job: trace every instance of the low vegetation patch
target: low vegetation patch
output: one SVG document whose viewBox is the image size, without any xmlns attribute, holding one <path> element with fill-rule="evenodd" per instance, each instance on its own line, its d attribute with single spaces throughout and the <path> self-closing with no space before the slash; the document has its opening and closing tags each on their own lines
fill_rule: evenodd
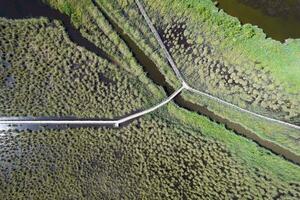
<svg viewBox="0 0 300 200">
<path fill-rule="evenodd" d="M 289 199 L 298 199 L 300 195 L 299 186 L 299 174 L 294 174 L 293 179 L 289 174 L 283 179 L 273 172 L 283 164 L 293 173 L 299 168 L 276 158 L 274 169 L 267 171 L 256 164 L 249 166 L 236 157 L 236 153 L 223 143 L 209 137 L 210 133 L 218 134 L 220 130 L 225 136 L 230 133 L 223 128 L 206 120 L 202 120 L 200 129 L 192 129 L 179 122 L 165 121 L 158 117 L 152 117 L 148 116 L 133 123 L 123 129 L 71 129 L 60 131 L 53 130 L 34 132 L 7 133 L 1 140 L 2 147 L 0 151 L 1 161 L 0 169 L 3 172 L 0 177 L 1 191 L 0 195 L 1 199 L 32 198 L 54 199 L 59 198 L 96 199 L 180 199 L 184 198 L 209 199 L 239 198 L 244 199 L 272 199 L 277 197 Z M 274 157 L 252 144 L 245 150 L 250 150 L 248 154 L 269 159 Z M 181 112 L 182 117 L 187 115 Z M 230 137 L 236 137 L 233 133 Z M 193 119 L 190 115 L 188 119 Z"/>
<path fill-rule="evenodd" d="M 1 82 L 0 93 L 1 101 L 0 112 L 2 116 L 65 116 L 88 117 L 111 118 L 120 117 L 139 110 L 147 108 L 161 100 L 162 96 L 157 88 L 148 80 L 143 79 L 144 75 L 140 76 L 144 82 L 140 81 L 136 74 L 135 70 L 111 63 L 76 45 L 70 41 L 61 24 L 57 21 L 49 21 L 45 19 L 19 20 L 11 20 L 1 19 L 0 21 L 2 40 L 0 41 L 1 55 Z M 157 97 L 151 92 L 157 92 Z M 148 96 L 155 96 L 149 100 Z"/>
</svg>

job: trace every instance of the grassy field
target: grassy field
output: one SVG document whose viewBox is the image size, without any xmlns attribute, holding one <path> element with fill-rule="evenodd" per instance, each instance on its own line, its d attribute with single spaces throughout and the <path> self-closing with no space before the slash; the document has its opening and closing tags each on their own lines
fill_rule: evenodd
<svg viewBox="0 0 300 200">
<path fill-rule="evenodd" d="M 165 111 L 158 113 L 165 118 L 170 119 L 169 123 L 179 125 L 184 129 L 190 129 L 196 131 L 197 133 L 201 132 L 206 138 L 214 140 L 219 142 L 226 146 L 236 160 L 238 160 L 250 169 L 257 168 L 270 172 L 270 176 L 275 176 L 284 182 L 300 182 L 300 177 L 299 166 L 293 164 L 284 160 L 280 157 L 273 154 L 269 151 L 259 146 L 250 140 L 244 138 L 231 131 L 227 130 L 222 124 L 218 124 L 209 120 L 208 118 L 186 110 L 172 104 L 169 104 Z"/>
<path fill-rule="evenodd" d="M 240 48 L 232 45 L 224 44 L 229 39 L 229 35 L 224 39 L 215 34 L 223 31 L 216 31 L 216 24 L 221 24 L 224 26 L 229 23 L 215 23 L 214 16 L 208 16 L 204 19 L 201 18 L 196 21 L 193 17 L 185 16 L 184 11 L 173 13 L 164 12 L 167 4 L 159 2 L 144 1 L 149 4 L 148 10 L 168 47 L 185 77 L 190 84 L 197 88 L 227 100 L 247 109 L 257 112 L 293 122 L 298 122 L 299 106 L 299 93 L 296 87 L 293 92 L 287 92 L 291 84 L 297 85 L 296 77 L 289 79 L 288 87 L 284 87 L 285 83 L 279 80 L 269 68 L 277 66 L 263 63 L 261 60 L 247 57 L 248 54 L 242 55 Z M 98 0 L 100 6 L 108 13 L 114 13 L 110 16 L 115 19 L 126 32 L 140 44 L 146 43 L 151 47 L 156 42 L 152 42 L 153 36 L 139 12 L 133 1 L 114 1 Z M 250 33 L 241 32 L 239 37 L 256 34 L 250 31 L 251 27 L 245 26 Z M 291 45 L 290 51 L 297 52 L 296 46 Z M 290 58 L 297 62 L 297 56 L 290 55 Z M 226 31 L 234 33 L 229 27 Z M 291 69 L 298 65 L 294 62 Z M 157 45 L 151 48 L 159 49 Z M 286 72 L 291 73 L 285 67 Z M 210 10 L 209 6 L 204 9 Z M 296 68 L 293 73 L 297 74 Z M 232 38 L 237 38 L 233 34 Z M 266 49 L 271 54 L 271 50 Z M 159 66 L 165 67 L 161 63 Z"/>
<path fill-rule="evenodd" d="M 257 111 L 257 109 L 265 114 L 273 114 L 269 107 L 267 110 L 259 107 L 259 104 L 269 104 L 277 110 L 285 106 L 286 112 L 297 112 L 297 102 L 287 104 L 290 97 L 289 95 L 285 96 L 281 91 L 284 89 L 282 85 L 272 85 L 276 80 L 270 70 L 262 69 L 250 68 L 250 71 L 245 69 L 243 65 L 247 65 L 252 62 L 250 58 L 245 58 L 238 53 L 231 57 L 234 61 L 239 56 L 244 59 L 237 68 L 226 61 L 225 57 L 231 53 L 227 51 L 223 55 L 219 55 L 220 49 L 224 44 L 212 39 L 218 36 L 206 30 L 208 25 L 218 28 L 216 20 L 210 19 L 211 15 L 209 10 L 210 6 L 206 5 L 205 0 L 202 6 L 198 4 L 199 9 L 205 6 L 203 13 L 199 17 L 204 17 L 203 21 L 200 21 L 192 26 L 188 26 L 187 23 L 194 22 L 192 17 L 190 22 L 183 18 L 178 21 L 178 16 L 172 16 L 173 22 L 177 23 L 172 26 L 166 17 L 166 22 L 162 22 L 153 17 L 158 27 L 165 26 L 165 31 L 161 33 L 163 37 L 167 41 L 166 45 L 174 55 L 179 64 L 182 63 L 184 75 L 188 77 L 189 83 L 213 93 L 220 95 L 233 96 L 230 100 L 243 107 Z M 70 15 L 75 25 L 80 28 L 83 35 L 110 54 L 127 69 L 131 67 L 131 71 L 137 75 L 142 74 L 141 68 L 135 61 L 127 46 L 114 31 L 112 27 L 107 21 L 99 9 L 90 2 L 83 4 L 79 1 L 48 1 L 51 5 Z M 193 95 L 189 94 L 188 97 L 199 104 L 208 106 L 213 111 L 228 119 L 239 123 L 251 130 L 256 132 L 259 136 L 275 142 L 299 154 L 299 131 L 294 130 L 252 117 L 215 103 L 202 97 L 198 99 L 197 95 Z M 101 8 L 115 14 L 110 16 L 136 41 L 138 41 L 142 48 L 148 53 L 157 46 L 155 40 L 147 27 L 143 18 L 139 15 L 136 7 L 132 1 L 126 1 L 118 2 L 114 1 L 110 3 L 104 0 L 98 2 Z M 259 36 L 259 30 L 247 25 L 241 27 L 239 38 L 248 35 L 243 31 L 248 30 L 251 36 L 245 42 Z M 166 65 L 161 62 L 162 70 L 169 80 L 174 80 L 174 75 Z M 200 28 L 200 31 L 195 31 L 197 37 L 196 44 L 191 35 L 191 30 Z M 155 49 L 157 57 L 156 61 L 163 58 L 161 49 Z M 292 53 L 296 50 L 295 40 L 293 45 L 288 45 Z M 240 98 L 252 102 L 255 106 L 250 106 L 246 103 L 240 100 Z M 226 91 L 225 85 L 231 83 L 230 90 Z M 148 8 L 151 14 L 151 6 L 157 5 L 150 2 Z M 161 6 L 163 15 L 167 14 L 164 6 Z M 195 72 L 196 67 L 192 68 L 189 66 L 199 66 L 199 71 Z M 249 80 L 245 79 L 244 74 L 250 76 Z M 185 54 L 191 55 L 185 60 Z M 289 55 L 296 60 L 294 54 Z M 170 40 L 166 39 L 175 39 L 175 43 Z M 195 61 L 196 65 L 189 65 Z M 230 40 L 229 36 L 223 39 Z M 272 40 L 270 43 L 278 44 Z M 228 19 L 235 20 L 227 16 Z M 259 73 L 259 77 L 254 77 Z M 147 84 L 151 88 L 154 86 Z M 284 117 L 281 112 L 280 117 Z M 216 12 L 217 16 L 221 13 Z M 227 25 L 224 21 L 223 26 Z M 201 53 L 200 57 L 196 56 Z M 222 57 L 225 61 L 220 60 Z M 225 32 L 229 32 L 226 28 Z M 144 34 L 147 38 L 143 37 Z"/>
<path fill-rule="evenodd" d="M 299 142 L 300 136 L 300 131 L 296 129 L 286 126 L 265 120 L 249 114 L 241 112 L 229 106 L 221 104 L 202 95 L 196 94 L 187 91 L 183 91 L 182 95 L 185 99 L 198 105 L 203 106 L 211 111 L 216 114 L 226 119 L 230 119 L 230 121 L 241 125 L 247 129 L 250 130 L 262 138 L 273 142 L 299 155 L 300 155 L 300 151 L 299 147 L 300 141 Z"/>
<path fill-rule="evenodd" d="M 101 58 L 70 41 L 62 25 L 57 21 L 51 21 L 43 18 L 41 19 L 19 20 L 11 20 L 1 19 L 0 24 L 1 28 L 0 33 L 2 38 L 0 42 L 1 62 L 1 79 L 0 96 L 1 100 L 0 113 L 1 116 L 65 116 L 88 117 L 111 118 L 120 117 L 139 110 L 145 109 L 157 103 L 164 98 L 163 93 L 153 84 L 149 81 L 140 67 L 134 66 L 118 65 L 108 62 L 105 58 Z M 148 96 L 154 96 L 149 100 Z"/>
<path fill-rule="evenodd" d="M 168 16 L 170 13 L 170 5 L 172 8 L 172 13 L 176 13 L 176 15 L 182 17 L 181 21 L 185 21 L 189 16 L 191 21 L 197 21 L 192 28 L 196 28 L 198 29 L 197 33 L 199 34 L 199 24 L 207 36 L 211 37 L 210 39 L 212 43 L 219 43 L 219 48 L 226 51 L 225 56 L 236 55 L 230 59 L 237 59 L 238 62 L 240 58 L 261 62 L 261 65 L 268 69 L 274 76 L 279 81 L 292 93 L 298 93 L 300 85 L 299 79 L 297 77 L 300 72 L 298 67 L 299 63 L 299 56 L 298 52 L 300 47 L 299 40 L 295 40 L 289 39 L 283 44 L 274 40 L 267 38 L 263 31 L 263 30 L 251 25 L 241 25 L 237 18 L 232 17 L 223 12 L 218 10 L 214 5 L 212 1 L 208 0 L 199 1 L 195 0 L 189 0 L 188 2 L 176 1 L 154 1 L 144 0 L 149 9 L 159 8 L 158 12 Z M 149 10 L 150 14 L 154 10 Z M 185 11 L 189 9 L 189 13 Z M 233 54 L 227 54 L 231 52 Z"/>
<path fill-rule="evenodd" d="M 1 137 L 0 162 L 1 173 L 0 178 L 0 199 L 7 199 L 38 199 L 179 199 L 187 198 L 206 199 L 273 199 L 277 197 L 281 199 L 300 199 L 300 178 L 299 167 L 281 159 L 253 143 L 226 130 L 223 126 L 210 122 L 207 118 L 188 112 L 170 104 L 165 110 L 161 110 L 158 114 L 146 116 L 121 129 L 87 129 L 49 130 L 34 132 L 7 133 Z"/>
<path fill-rule="evenodd" d="M 143 1 L 151 18 L 155 24 L 188 83 L 201 90 L 214 95 L 252 111 L 294 123 L 299 123 L 300 103 L 299 72 L 300 57 L 297 53 L 300 49 L 300 42 L 296 40 L 288 40 L 285 44 L 269 39 L 265 39 L 265 35 L 262 30 L 248 24 L 242 26 L 237 19 L 229 16 L 216 8 L 210 0 L 198 1 L 192 0 L 188 3 L 179 1 L 175 2 L 164 1 L 160 2 L 147 0 Z M 146 53 L 160 68 L 171 84 L 176 83 L 174 75 L 168 68 L 162 52 L 133 1 L 118 1 L 96 0 L 95 2 L 115 20 L 122 28 Z M 73 20 L 84 34 L 92 32 L 98 28 L 92 26 L 99 17 L 103 23 L 101 12 L 90 1 L 83 5 L 80 1 L 56 0 L 49 0 L 48 3 L 71 16 L 82 16 Z M 97 43 L 93 36 L 86 34 L 88 38 Z M 64 9 L 69 6 L 73 9 Z M 99 27 L 104 24 L 98 23 Z M 100 27 L 104 30 L 108 29 Z"/>
<path fill-rule="evenodd" d="M 158 2 L 149 3 L 148 11 L 154 10 L 151 16 L 157 21 L 157 27 L 162 27 L 162 36 L 181 70 L 189 84 L 201 90 L 222 98 L 239 106 L 271 117 L 299 123 L 300 103 L 299 80 L 300 58 L 298 53 L 300 49 L 300 40 L 290 40 L 283 44 L 266 38 L 262 31 L 249 25 L 240 26 L 238 20 L 217 11 L 210 1 L 191 1 L 189 13 L 183 12 L 185 5 L 179 2 L 171 4 L 177 12 L 170 13 L 167 9 L 171 2 Z M 201 105 L 205 105 L 215 112 L 226 118 L 239 123 L 251 130 L 261 137 L 275 142 L 299 154 L 299 131 L 250 116 L 223 105 L 217 103 L 202 96 L 189 94 L 186 98 Z M 159 14 L 166 16 L 171 16 L 168 21 L 161 18 Z M 154 8 L 162 8 L 161 13 Z"/>
</svg>

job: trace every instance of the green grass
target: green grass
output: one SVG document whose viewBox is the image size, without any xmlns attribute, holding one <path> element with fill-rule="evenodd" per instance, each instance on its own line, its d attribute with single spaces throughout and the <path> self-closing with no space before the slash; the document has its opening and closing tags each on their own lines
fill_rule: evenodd
<svg viewBox="0 0 300 200">
<path fill-rule="evenodd" d="M 191 52 L 186 56 L 181 47 L 173 56 L 188 82 L 193 86 L 247 109 L 270 117 L 287 120 L 289 115 L 291 122 L 296 122 L 299 117 L 291 117 L 299 114 L 299 92 L 295 95 L 284 87 L 284 83 L 276 77 L 270 69 L 275 66 L 250 57 L 246 51 L 250 51 L 257 52 L 261 47 L 257 44 L 269 45 L 269 48 L 265 48 L 265 53 L 274 54 L 274 58 L 267 57 L 268 61 L 277 62 L 278 55 L 280 61 L 289 63 L 286 59 L 295 60 L 291 68 L 297 68 L 299 42 L 296 40 L 287 42 L 290 44 L 284 44 L 268 39 L 264 39 L 264 35 L 261 30 L 249 25 L 241 26 L 238 20 L 218 11 L 210 1 L 191 1 L 187 2 L 177 1 L 148 1 L 141 1 L 145 3 L 147 12 L 158 28 L 163 26 L 165 31 L 176 22 L 188 22 L 187 30 L 187 34 L 189 41 L 197 51 L 195 51 L 195 57 L 191 57 Z M 299 138 L 299 131 L 294 129 L 256 118 L 247 114 L 237 111 L 201 96 L 193 95 L 187 95 L 188 99 L 200 104 L 206 105 L 213 111 L 225 118 L 240 124 L 265 139 L 270 140 L 298 154 L 299 154 L 299 145 L 296 139 Z M 250 91 L 258 85 L 261 91 L 258 95 L 264 98 L 264 106 L 273 106 L 277 104 L 274 96 L 279 95 L 283 103 L 277 106 L 281 107 L 286 110 L 278 113 L 278 108 L 274 108 L 276 112 L 269 108 L 265 109 L 257 103 L 252 105 L 248 104 L 246 100 L 250 98 L 258 99 L 253 93 L 253 96 L 244 91 L 247 87 L 240 87 L 237 94 L 235 87 L 226 88 L 216 85 L 225 80 L 223 76 L 218 77 L 219 74 L 209 71 L 216 76 L 213 78 L 205 79 L 203 71 L 208 68 L 208 64 L 203 64 L 199 65 L 194 63 L 194 59 L 210 47 L 214 50 L 213 55 L 204 54 L 204 59 L 210 59 L 210 62 L 219 61 L 223 63 L 228 69 L 232 68 L 238 71 L 239 75 L 236 81 L 242 81 L 245 77 L 249 85 Z M 99 4 L 110 13 L 122 28 L 127 31 L 137 33 L 131 37 L 133 38 L 137 37 L 140 44 L 145 41 L 150 45 L 154 45 L 147 40 L 152 34 L 133 1 L 129 1 L 125 4 L 115 1 L 99 0 Z M 247 43 L 252 43 L 258 47 L 246 49 L 243 45 Z M 289 71 L 296 78 L 298 69 Z M 292 106 L 289 108 L 284 108 L 289 100 Z M 297 81 L 289 80 L 289 84 L 297 84 Z M 289 56 L 285 53 L 282 51 L 289 51 Z M 255 64 L 256 60 L 262 64 Z M 121 14 L 120 10 L 128 15 Z M 184 13 L 188 6 L 191 7 Z M 192 41 L 197 39 L 196 44 Z M 280 58 L 286 57 L 284 61 Z M 282 69 L 287 68 L 285 64 Z M 257 53 L 262 57 L 261 53 Z M 251 73 L 249 77 L 249 69 Z"/>
<path fill-rule="evenodd" d="M 169 24 L 179 19 L 185 22 L 187 17 L 189 17 L 189 21 L 188 31 L 196 34 L 200 32 L 195 43 L 199 44 L 208 43 L 215 51 L 213 55 L 205 55 L 205 57 L 213 61 L 220 60 L 230 67 L 238 66 L 236 68 L 241 75 L 241 80 L 250 68 L 254 77 L 261 74 L 264 75 L 256 80 L 249 78 L 248 84 L 254 84 L 259 85 L 261 81 L 260 89 L 265 89 L 259 96 L 266 96 L 264 102 L 264 106 L 274 106 L 277 100 L 271 96 L 279 94 L 281 99 L 283 108 L 289 100 L 292 106 L 279 113 L 270 111 L 269 107 L 266 109 L 256 105 L 248 105 L 245 99 L 253 98 L 244 92 L 244 88 L 240 88 L 238 95 L 232 95 L 232 88 L 224 88 L 211 84 L 207 84 L 211 81 L 218 83 L 222 81 L 222 77 L 212 78 L 207 80 L 196 71 L 206 67 L 206 65 L 201 65 L 193 68 L 194 64 L 185 57 L 183 53 L 176 53 L 174 57 L 181 68 L 181 63 L 187 67 L 181 69 L 189 83 L 197 87 L 247 109 L 269 116 L 281 119 L 288 118 L 297 115 L 299 110 L 299 92 L 294 94 L 297 89 L 293 87 L 298 85 L 298 67 L 299 56 L 297 53 L 299 49 L 299 40 L 290 40 L 283 44 L 269 39 L 265 39 L 265 35 L 262 30 L 250 25 L 241 26 L 238 20 L 222 12 L 218 12 L 217 8 L 209 0 L 184 2 L 178 1 L 174 2 L 166 1 L 160 2 L 148 1 L 144 1 L 153 21 L 154 20 L 158 27 L 163 24 Z M 239 123 L 253 131 L 261 137 L 271 140 L 299 154 L 298 144 L 296 140 L 299 134 L 297 130 L 292 129 L 252 117 L 247 114 L 241 113 L 225 106 L 219 105 L 215 102 L 201 98 L 192 100 L 201 104 L 206 104 L 215 112 L 226 118 Z M 133 1 L 124 2 L 99 0 L 99 4 L 109 15 L 116 22 L 137 42 L 142 46 L 146 43 L 152 49 L 157 48 L 157 44 L 151 40 L 153 36 L 143 18 L 140 14 Z M 84 6 L 79 3 L 68 1 L 60 1 L 70 3 L 74 8 L 91 9 L 95 13 L 100 12 L 89 3 Z M 166 70 L 164 64 L 160 64 L 161 68 L 165 73 L 167 79 L 173 80 L 170 70 Z M 283 81 L 274 74 L 274 72 L 281 74 L 281 78 L 287 79 Z M 59 7 L 60 4 L 50 1 L 53 6 Z M 176 15 L 169 14 L 170 6 L 172 6 L 172 13 L 176 13 Z M 195 56 L 202 53 L 201 48 Z M 121 10 L 128 15 L 124 16 L 120 11 Z M 285 83 L 291 86 L 284 87 Z M 85 18 L 89 15 L 85 12 Z M 191 36 L 188 40 L 194 40 Z M 294 90 L 288 92 L 288 88 Z M 260 64 L 253 64 L 256 62 L 260 62 Z M 188 13 L 183 12 L 188 9 Z M 255 56 L 251 56 L 251 51 Z M 298 121 L 296 117 L 293 121 Z M 169 16 L 173 16 L 172 20 Z M 250 45 L 248 49 L 246 45 Z M 288 68 L 292 70 L 285 70 Z"/>
<path fill-rule="evenodd" d="M 242 26 L 238 20 L 225 14 L 224 12 L 218 12 L 211 1 L 190 1 L 186 2 L 178 1 L 166 1 L 160 2 L 148 0 L 143 1 L 150 16 L 158 29 L 162 29 L 165 33 L 161 36 L 170 36 L 171 26 L 183 24 L 187 27 L 182 32 L 182 37 L 187 40 L 187 44 L 180 42 L 178 34 L 163 40 L 172 43 L 170 50 L 172 55 L 188 83 L 198 89 L 214 95 L 252 111 L 271 116 L 275 118 L 292 122 L 298 122 L 300 114 L 299 71 L 300 56 L 298 52 L 300 51 L 300 42 L 297 40 L 291 40 L 284 44 L 270 39 L 265 39 L 265 35 L 262 30 L 250 25 Z M 196 38 L 202 37 L 201 44 Z"/>
<path fill-rule="evenodd" d="M 86 11 L 83 9 L 89 5 L 90 5 L 90 1 L 72 0 L 73 1 L 55 0 L 41 0 L 46 3 L 50 3 L 53 5 L 55 5 L 58 10 L 63 13 L 69 16 L 74 25 L 78 28 L 80 24 L 82 24 L 84 20 L 84 12 Z M 77 5 L 76 7 L 73 5 Z"/>
<path fill-rule="evenodd" d="M 239 124 L 258 135 L 260 137 L 270 141 L 274 142 L 279 145 L 284 147 L 297 154 L 300 155 L 299 143 L 298 140 L 300 132 L 299 130 L 286 126 L 265 120 L 246 113 L 241 112 L 229 106 L 223 105 L 202 95 L 196 94 L 189 92 L 184 91 L 182 94 L 184 98 L 190 101 L 199 105 L 207 107 L 211 111 L 216 114 L 226 119 L 230 119 L 231 122 L 234 122 Z"/>
<path fill-rule="evenodd" d="M 69 5 L 75 12 L 74 15 L 82 16 L 79 21 L 71 19 L 72 23 L 77 27 L 78 27 L 83 36 L 85 37 L 96 45 L 100 45 L 111 55 L 119 62 L 123 65 L 132 68 L 134 67 L 136 71 L 140 72 L 141 68 L 133 57 L 130 50 L 124 43 L 120 37 L 115 32 L 115 31 L 111 25 L 104 17 L 100 10 L 89 1 L 75 0 L 77 1 L 63 0 L 45 0 L 46 3 L 64 13 L 64 14 L 69 14 L 63 9 L 65 4 Z M 159 46 L 151 32 L 149 33 L 147 25 L 140 23 L 145 21 L 141 16 L 138 20 L 136 17 L 137 23 L 133 26 L 140 27 L 143 31 L 142 33 L 135 31 L 131 24 L 124 18 L 120 21 L 119 14 L 114 11 L 114 15 L 110 15 L 113 4 L 107 2 L 97 1 L 99 6 L 106 11 L 110 18 L 125 30 L 125 33 L 130 36 L 133 41 L 135 41 L 138 47 L 143 50 L 146 55 L 158 66 L 160 66 L 159 70 L 164 74 L 168 82 L 176 87 L 180 84 L 175 75 L 169 67 L 168 63 L 162 53 L 162 49 L 156 48 Z M 147 36 L 147 40 L 141 40 L 143 36 Z M 101 29 L 100 33 L 99 35 L 99 29 Z"/>
<path fill-rule="evenodd" d="M 256 144 L 249 140 L 237 135 L 232 132 L 227 130 L 224 126 L 214 123 L 210 122 L 208 118 L 201 116 L 196 113 L 189 112 L 171 104 L 168 107 L 169 117 L 173 116 L 175 118 L 181 123 L 190 128 L 192 127 L 196 129 L 201 131 L 204 135 L 212 138 L 223 143 L 233 152 L 237 159 L 244 161 L 249 168 L 258 167 L 265 170 L 270 172 L 285 181 L 300 181 L 300 174 L 299 167 L 296 165 L 288 162 L 264 149 L 260 147 Z"/>
<path fill-rule="evenodd" d="M 204 28 L 208 35 L 213 35 L 212 39 L 218 40 L 220 43 L 220 51 L 225 51 L 224 55 L 228 54 L 228 59 L 234 59 L 229 57 L 233 55 L 247 58 L 254 61 L 258 61 L 272 73 L 275 79 L 283 85 L 285 89 L 291 93 L 299 95 L 300 85 L 300 79 L 298 78 L 300 74 L 300 56 L 298 52 L 300 51 L 300 43 L 299 39 L 294 40 L 290 39 L 283 44 L 277 41 L 267 38 L 263 31 L 263 30 L 251 25 L 241 25 L 237 18 L 230 16 L 223 12 L 218 12 L 218 8 L 216 8 L 211 0 L 195 0 L 181 1 L 177 0 L 173 1 L 168 0 L 166 1 L 155 2 L 146 0 L 145 3 L 153 9 L 158 8 L 163 15 L 168 15 L 169 11 L 170 10 L 178 16 L 183 15 L 183 11 L 190 10 L 184 14 L 184 18 L 190 16 L 189 20 L 196 23 L 203 22 L 202 28 Z"/>
</svg>

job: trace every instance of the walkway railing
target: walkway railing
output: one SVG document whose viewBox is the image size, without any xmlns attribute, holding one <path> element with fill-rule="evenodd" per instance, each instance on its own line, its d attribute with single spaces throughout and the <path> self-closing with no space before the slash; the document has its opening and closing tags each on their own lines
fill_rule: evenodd
<svg viewBox="0 0 300 200">
<path fill-rule="evenodd" d="M 37 125 L 52 124 L 61 125 L 66 124 L 73 125 L 71 124 L 82 125 L 104 125 L 102 126 L 109 125 L 113 125 L 118 128 L 120 124 L 127 122 L 131 120 L 147 114 L 152 112 L 163 106 L 169 102 L 179 94 L 184 88 L 184 86 L 182 86 L 182 87 L 176 90 L 172 95 L 168 97 L 160 103 L 146 110 L 133 114 L 130 115 L 117 120 L 75 120 L 77 119 L 71 120 L 40 120 L 39 118 L 31 119 L 25 120 L 27 119 L 19 120 L 14 117 L 10 120 L 8 116 L 5 120 L 0 120 L 0 124 L 8 124 L 13 125 L 26 124 Z"/>
<path fill-rule="evenodd" d="M 137 5 L 146 22 L 156 38 L 156 39 L 163 50 L 165 55 L 174 71 L 178 79 L 181 80 L 183 87 L 188 90 L 192 92 L 200 94 L 205 96 L 220 103 L 230 106 L 242 112 L 244 112 L 255 116 L 266 120 L 274 122 L 294 128 L 300 130 L 300 126 L 299 126 L 279 120 L 259 114 L 242 108 L 234 104 L 225 101 L 219 98 L 198 90 L 188 85 L 187 83 L 182 76 L 175 63 L 172 57 L 169 53 L 163 42 L 161 38 L 150 19 L 142 5 L 139 0 L 134 0 Z"/>
</svg>

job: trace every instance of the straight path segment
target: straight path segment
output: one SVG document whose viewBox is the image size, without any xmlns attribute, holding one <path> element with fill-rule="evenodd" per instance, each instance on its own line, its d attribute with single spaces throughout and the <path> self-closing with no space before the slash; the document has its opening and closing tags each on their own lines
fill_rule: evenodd
<svg viewBox="0 0 300 200">
<path fill-rule="evenodd" d="M 186 89 L 192 92 L 197 93 L 201 95 L 203 95 L 220 103 L 223 104 L 230 106 L 238 110 L 255 116 L 266 120 L 271 121 L 284 125 L 300 130 L 300 126 L 299 126 L 292 124 L 279 120 L 264 116 L 250 111 L 239 107 L 235 105 L 218 98 L 203 92 L 190 87 L 189 87 Z"/>
<path fill-rule="evenodd" d="M 117 127 L 121 124 L 123 123 L 139 117 L 145 115 L 154 111 L 163 106 L 169 102 L 179 94 L 184 88 L 184 86 L 183 86 L 177 90 L 170 96 L 160 103 L 148 109 L 128 116 L 117 120 L 75 120 L 77 119 L 71 120 L 41 120 L 37 119 L 19 120 L 14 117 L 11 119 L 7 118 L 6 120 L 0 120 L 0 124 L 8 124 L 12 125 L 19 124 L 27 124 L 38 125 L 51 124 L 62 125 L 66 124 L 87 125 L 113 125 Z"/>
<path fill-rule="evenodd" d="M 185 82 L 173 59 L 172 60 L 172 56 L 169 53 L 157 31 L 147 14 L 144 8 L 140 2 L 139 0 L 135 0 L 136 3 L 141 13 L 145 19 L 149 27 L 155 36 L 159 44 L 164 51 L 164 53 L 172 68 L 176 75 L 180 80 L 181 82 Z"/>
</svg>

